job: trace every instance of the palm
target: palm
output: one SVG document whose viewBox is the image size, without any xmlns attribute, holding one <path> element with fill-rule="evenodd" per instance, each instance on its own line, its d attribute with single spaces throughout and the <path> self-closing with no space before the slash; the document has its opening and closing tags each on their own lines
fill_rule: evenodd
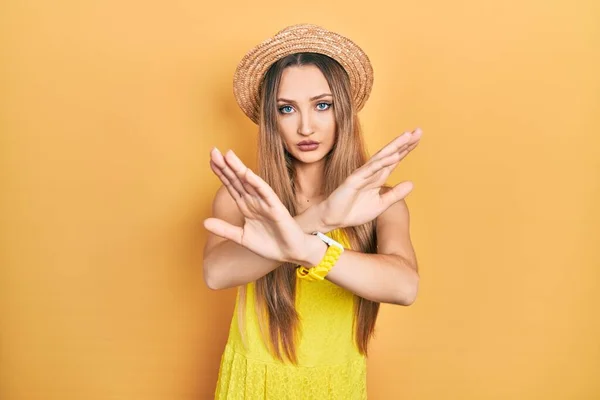
<svg viewBox="0 0 600 400">
<path fill-rule="evenodd" d="M 329 219 L 336 221 L 345 221 L 340 226 L 355 226 L 363 224 L 374 219 L 382 213 L 387 208 L 379 193 L 380 189 L 379 187 L 364 189 L 353 187 L 349 183 L 341 186 L 332 193 L 327 200 L 324 207 L 324 214 Z"/>
<path fill-rule="evenodd" d="M 225 185 L 245 219 L 244 227 L 237 227 L 217 218 L 210 218 L 205 221 L 205 227 L 214 234 L 231 240 L 247 248 L 262 257 L 283 262 L 295 259 L 295 253 L 304 240 L 305 234 L 274 192 L 263 180 L 247 168 L 233 152 L 229 152 L 225 159 L 216 149 L 211 154 L 211 167 Z"/>
<path fill-rule="evenodd" d="M 265 258 L 283 261 L 289 258 L 289 256 L 298 247 L 298 243 L 304 239 L 304 233 L 300 227 L 277 197 L 276 195 L 277 203 L 271 206 L 261 199 L 254 198 L 246 199 L 246 203 L 241 208 L 245 208 L 243 212 L 245 219 L 244 225 L 241 229 L 241 239 L 239 244 L 260 255 Z"/>
<path fill-rule="evenodd" d="M 324 216 L 323 220 L 326 225 L 342 227 L 361 225 L 376 218 L 394 203 L 401 200 L 409 194 L 413 187 L 411 182 L 404 182 L 387 191 L 382 189 L 388 177 L 402 159 L 413 149 L 418 145 L 422 132 L 418 130 L 410 135 L 406 134 L 398 137 L 383 148 L 376 154 L 363 166 L 350 175 L 326 200 L 323 205 Z"/>
</svg>

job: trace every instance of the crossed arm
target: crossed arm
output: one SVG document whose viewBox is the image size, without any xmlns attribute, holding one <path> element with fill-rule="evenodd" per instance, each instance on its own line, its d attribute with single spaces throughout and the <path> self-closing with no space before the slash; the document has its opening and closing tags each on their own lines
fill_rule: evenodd
<svg viewBox="0 0 600 400">
<path fill-rule="evenodd" d="M 259 177 L 251 171 L 230 151 L 223 157 L 215 148 L 211 153 L 211 168 L 224 184 L 217 193 L 213 205 L 213 217 L 205 220 L 205 226 L 210 233 L 204 250 L 204 278 L 209 288 L 218 289 L 239 286 L 259 279 L 285 262 L 309 266 L 318 264 L 326 250 L 326 245 L 310 233 L 317 230 L 325 232 L 342 227 L 359 225 L 377 218 L 378 254 L 368 254 L 346 250 L 326 278 L 366 299 L 381 302 L 406 305 L 412 304 L 416 297 L 419 279 L 415 254 L 409 237 L 409 214 L 404 199 L 412 189 L 411 182 L 404 182 L 388 190 L 383 188 L 386 178 L 399 163 L 420 141 L 420 131 L 400 136 L 385 147 L 354 173 L 326 200 L 293 218 L 269 186 Z"/>
</svg>

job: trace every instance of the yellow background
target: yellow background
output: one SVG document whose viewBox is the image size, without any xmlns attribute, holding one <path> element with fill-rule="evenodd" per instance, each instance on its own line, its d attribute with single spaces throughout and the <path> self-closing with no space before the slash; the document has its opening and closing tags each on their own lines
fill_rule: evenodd
<svg viewBox="0 0 600 400">
<path fill-rule="evenodd" d="M 416 188 L 408 198 L 412 219 L 412 236 L 420 263 L 421 285 L 417 302 L 412 307 L 383 306 L 369 364 L 369 395 L 373 399 L 600 399 L 599 237 L 600 211 L 600 3 L 596 1 L 444 1 L 380 2 L 312 1 L 152 2 L 113 0 L 101 2 L 4 2 L 0 14 L 1 65 L 0 220 L 0 396 L 1 400 L 211 399 L 232 310 L 234 291 L 211 292 L 202 281 L 203 219 L 209 216 L 212 197 L 219 184 L 208 167 L 210 147 L 235 150 L 250 166 L 256 165 L 256 128 L 235 105 L 231 88 L 234 68 L 247 49 L 291 23 L 312 22 L 347 35 L 361 45 L 371 58 L 376 74 L 372 96 L 361 115 L 368 147 L 372 153 L 403 131 L 423 127 L 423 142 L 399 167 L 389 182 L 412 179 Z"/>
</svg>

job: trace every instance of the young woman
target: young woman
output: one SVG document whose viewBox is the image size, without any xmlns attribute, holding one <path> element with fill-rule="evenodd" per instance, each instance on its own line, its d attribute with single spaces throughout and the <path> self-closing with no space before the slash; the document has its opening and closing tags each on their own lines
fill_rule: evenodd
<svg viewBox="0 0 600 400">
<path fill-rule="evenodd" d="M 251 50 L 240 62 L 234 78 L 234 93 L 241 108 L 259 127 L 258 172 L 253 172 L 231 151 L 223 155 L 216 148 L 211 151 L 211 168 L 223 184 L 213 201 L 213 216 L 203 223 L 210 233 L 204 250 L 204 279 L 211 289 L 238 287 L 238 295 L 227 344 L 222 357 L 216 392 L 216 399 L 366 399 L 366 354 L 380 302 L 409 305 L 415 301 L 419 279 L 416 259 L 409 235 L 409 213 L 404 199 L 412 189 L 412 182 L 404 182 L 394 187 L 385 186 L 385 180 L 402 159 L 420 143 L 421 131 L 407 132 L 397 137 L 367 161 L 357 116 L 368 97 L 372 86 L 372 69 L 368 58 L 359 47 L 347 38 L 314 25 L 295 25 L 285 29 Z"/>
</svg>

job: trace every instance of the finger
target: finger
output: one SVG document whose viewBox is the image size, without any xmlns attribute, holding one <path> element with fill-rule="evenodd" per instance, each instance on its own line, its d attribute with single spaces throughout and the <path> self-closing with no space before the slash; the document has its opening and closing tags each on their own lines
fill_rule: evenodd
<svg viewBox="0 0 600 400">
<path fill-rule="evenodd" d="M 393 153 L 386 157 L 370 163 L 361 168 L 357 173 L 356 177 L 364 181 L 368 181 L 370 179 L 379 172 L 387 167 L 391 166 L 398 163 L 401 159 L 403 153 Z"/>
<path fill-rule="evenodd" d="M 384 167 L 383 169 L 387 170 L 387 175 L 391 174 L 392 171 L 398 166 L 400 161 L 404 159 L 414 148 L 416 148 L 419 143 L 418 141 L 417 141 L 406 148 L 397 154 L 397 161 L 396 161 L 389 165 Z"/>
<path fill-rule="evenodd" d="M 225 176 L 222 172 L 220 168 L 211 160 L 210 161 L 210 165 L 211 169 L 218 177 L 222 182 L 225 185 L 229 185 L 231 184 L 229 180 Z"/>
<path fill-rule="evenodd" d="M 231 197 L 236 201 L 241 198 L 237 190 L 232 186 L 230 181 L 225 176 L 222 172 L 220 168 L 214 163 L 212 159 L 210 161 L 210 166 L 212 170 L 219 178 L 228 191 Z"/>
<path fill-rule="evenodd" d="M 227 159 L 233 151 L 229 150 L 223 157 L 222 153 L 215 161 L 217 165 L 230 182 L 232 186 L 238 193 L 241 198 L 249 194 L 244 187 L 242 183 L 234 172 L 231 168 L 227 161 Z"/>
<path fill-rule="evenodd" d="M 403 134 L 397 137 L 381 149 L 374 155 L 369 159 L 368 163 L 374 161 L 384 158 L 394 153 L 399 151 L 402 147 L 408 145 L 411 139 L 412 135 L 410 132 L 404 132 Z"/>
<path fill-rule="evenodd" d="M 399 136 L 383 148 L 372 157 L 371 160 L 377 160 L 383 158 L 392 154 L 395 152 L 403 151 L 407 147 L 419 141 L 422 135 L 422 131 L 421 128 L 416 128 L 412 133 L 406 132 Z"/>
<path fill-rule="evenodd" d="M 370 188 L 381 187 L 386 181 L 395 168 L 398 166 L 400 161 L 398 161 L 386 167 L 381 169 L 368 178 L 364 179 L 360 187 L 363 188 Z"/>
<path fill-rule="evenodd" d="M 420 142 L 418 141 L 408 146 L 407 151 L 408 152 L 412 151 L 413 149 L 417 147 Z"/>
<path fill-rule="evenodd" d="M 213 155 L 211 151 L 211 157 L 213 157 L 210 162 L 211 168 L 215 174 L 219 176 L 220 179 L 232 198 L 236 203 L 241 213 L 246 217 L 251 214 L 251 213 L 248 207 L 248 198 L 240 195 L 239 191 L 233 186 L 231 182 L 223 173 L 222 169 L 215 164 L 215 159 L 218 163 L 220 158 L 223 162 L 222 156 L 219 151 L 215 148 L 216 150 Z"/>
<path fill-rule="evenodd" d="M 390 165 L 385 167 L 386 168 L 391 168 L 390 172 L 394 169 L 396 168 L 400 161 L 402 161 L 413 149 L 417 147 L 418 143 L 419 142 L 416 142 L 411 145 L 398 153 L 397 154 L 397 161 Z"/>
<path fill-rule="evenodd" d="M 243 228 L 235 226 L 224 221 L 220 219 L 214 218 L 209 218 L 204 221 L 204 226 L 207 230 L 216 235 L 225 238 L 234 242 L 238 244 L 242 243 L 243 232 Z"/>
<path fill-rule="evenodd" d="M 252 214 L 248 206 L 248 198 L 241 197 L 238 192 L 238 191 L 234 189 L 227 179 L 223 177 L 222 182 L 225 187 L 233 199 L 236 203 L 241 213 L 246 217 Z M 218 171 L 220 172 L 219 168 L 213 167 Z"/>
<path fill-rule="evenodd" d="M 225 160 L 226 162 L 243 186 L 246 191 L 253 196 L 258 196 L 258 194 L 251 185 L 248 184 L 246 174 L 249 169 L 239 158 L 233 151 L 226 153 Z"/>
<path fill-rule="evenodd" d="M 226 154 L 222 159 L 226 165 L 220 169 L 227 179 L 232 183 L 231 185 L 237 193 L 238 198 L 236 200 L 237 204 L 244 216 L 248 217 L 251 213 L 250 208 L 258 206 L 252 199 L 260 199 L 272 207 L 280 200 L 270 187 L 270 186 L 243 164 L 234 152 L 230 150 Z M 237 160 L 237 168 L 245 171 L 243 183 L 238 177 L 235 171 L 231 168 L 231 164 L 236 165 Z M 247 178 L 252 175 L 255 179 L 251 181 Z"/>
<path fill-rule="evenodd" d="M 375 183 L 379 183 L 382 179 L 384 181 L 399 164 L 399 162 L 405 158 L 418 144 L 420 140 L 418 140 L 408 146 L 403 146 L 399 152 L 390 155 L 382 159 L 374 161 L 369 164 L 366 164 L 357 171 L 354 177 L 358 180 L 356 184 L 359 189 Z"/>
<path fill-rule="evenodd" d="M 372 186 L 374 187 L 381 186 L 391 174 L 394 170 L 399 164 L 418 144 L 418 142 L 415 142 L 397 155 L 397 161 L 387 166 L 376 172 L 371 176 L 363 181 L 362 187 Z"/>
<path fill-rule="evenodd" d="M 401 161 L 415 148 L 417 147 L 418 143 L 418 141 L 402 151 L 398 153 L 398 161 L 391 165 L 385 168 L 390 168 L 393 170 L 399 163 Z"/>
<path fill-rule="evenodd" d="M 402 141 L 399 143 L 405 143 L 396 147 L 396 148 L 398 152 L 402 151 L 408 147 L 414 145 L 412 144 L 418 143 L 423 135 L 423 130 L 420 128 L 416 128 L 410 135 L 410 136 L 406 142 Z M 393 145 L 392 148 L 393 150 Z"/>
<path fill-rule="evenodd" d="M 421 128 L 416 128 L 413 132 L 412 134 L 411 143 L 418 141 L 421 139 L 423 132 Z"/>
<path fill-rule="evenodd" d="M 224 166 L 225 162 L 222 154 L 218 148 L 214 147 L 213 148 L 210 153 L 211 161 L 213 161 L 218 168 L 222 168 Z"/>
<path fill-rule="evenodd" d="M 210 154 L 211 158 L 211 167 L 216 174 L 217 174 L 224 184 L 231 185 L 231 181 L 227 178 L 223 172 L 223 169 L 227 166 L 223 156 L 219 150 L 216 147 L 212 149 Z M 216 170 L 213 168 L 215 166 Z"/>
<path fill-rule="evenodd" d="M 384 205 L 385 210 L 395 203 L 405 198 L 414 188 L 414 184 L 410 181 L 406 181 L 399 184 L 393 187 L 392 189 L 381 195 L 381 199 Z"/>
<path fill-rule="evenodd" d="M 390 162 L 392 163 L 400 160 L 406 153 L 403 153 L 408 149 L 412 149 L 415 143 L 418 143 L 422 134 L 420 128 L 417 128 L 413 134 L 406 133 L 400 136 L 386 146 L 359 169 L 362 173 L 362 179 L 369 179 L 372 175 L 377 173 L 380 170 L 388 166 Z M 397 158 L 396 154 L 401 153 L 402 157 Z M 389 157 L 392 157 L 391 161 Z"/>
<path fill-rule="evenodd" d="M 253 170 L 248 169 L 246 176 L 247 181 L 255 190 L 259 194 L 261 199 L 270 206 L 273 207 L 277 206 L 278 204 L 282 204 L 278 196 L 268 184 L 259 176 L 252 171 Z"/>
</svg>

